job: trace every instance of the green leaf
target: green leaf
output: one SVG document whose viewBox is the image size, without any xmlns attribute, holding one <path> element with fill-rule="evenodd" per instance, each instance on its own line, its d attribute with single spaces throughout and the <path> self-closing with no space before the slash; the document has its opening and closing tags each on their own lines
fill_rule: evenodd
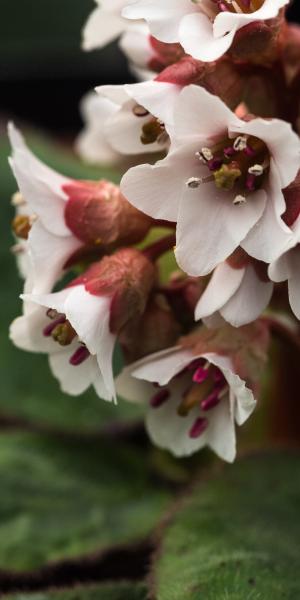
<svg viewBox="0 0 300 600">
<path fill-rule="evenodd" d="M 10 199 L 17 186 L 8 165 L 7 158 L 10 151 L 8 140 L 3 138 L 0 143 L 0 234 L 1 238 L 0 255 L 1 290 L 0 335 L 1 385 L 0 404 L 0 414 L 26 419 L 34 423 L 41 423 L 47 426 L 64 429 L 97 430 L 108 421 L 121 419 L 131 419 L 142 414 L 137 407 L 121 401 L 117 407 L 109 403 L 101 401 L 92 390 L 75 399 L 60 392 L 58 384 L 51 374 L 46 357 L 41 355 L 28 353 L 16 349 L 8 339 L 8 328 L 13 319 L 21 313 L 21 303 L 19 299 L 23 284 L 18 275 L 14 258 L 9 250 L 14 241 L 10 231 L 10 225 L 14 212 L 10 204 Z M 29 139 L 29 144 L 36 152 L 38 156 L 51 166 L 72 177 L 88 178 L 107 177 L 117 182 L 120 174 L 115 170 L 96 169 L 85 166 L 65 148 L 38 136 L 26 135 Z"/>
<path fill-rule="evenodd" d="M 15 595 L 5 596 L 6 600 L 146 600 L 146 589 L 144 585 L 145 584 L 121 582 L 122 583 L 110 584 L 104 584 L 95 586 L 81 587 L 77 587 L 72 590 L 60 591 L 53 590 L 48 592 L 30 593 L 20 593 Z"/>
<path fill-rule="evenodd" d="M 1 484 L 0 507 L 0 569 L 15 571 L 36 569 L 47 563 L 64 559 L 75 558 L 108 548 L 112 545 L 132 543 L 148 535 L 161 517 L 170 499 L 171 493 L 154 481 L 149 467 L 147 454 L 137 448 L 98 441 L 73 441 L 28 434 L 3 434 L 0 439 L 0 478 Z"/>
<path fill-rule="evenodd" d="M 300 548 L 300 521 L 299 517 L 300 495 L 300 454 L 274 452 L 269 455 L 258 454 L 226 467 L 219 476 L 195 488 L 191 495 L 165 532 L 154 568 L 153 576 L 156 600 L 262 600 L 294 600 L 300 596 L 299 558 Z"/>
</svg>

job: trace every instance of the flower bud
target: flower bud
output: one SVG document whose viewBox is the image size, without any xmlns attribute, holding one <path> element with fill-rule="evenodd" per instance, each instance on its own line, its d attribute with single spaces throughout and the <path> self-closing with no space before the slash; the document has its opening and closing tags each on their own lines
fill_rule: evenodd
<svg viewBox="0 0 300 600">
<path fill-rule="evenodd" d="M 229 54 L 236 60 L 246 61 L 264 65 L 268 62 L 274 62 L 278 49 L 279 36 L 284 18 L 284 12 L 280 11 L 278 17 L 264 21 L 257 21 L 251 22 L 238 30 L 234 38 L 233 44 L 230 49 Z"/>
<path fill-rule="evenodd" d="M 147 302 L 149 294 L 154 284 L 155 278 L 155 268 L 150 260 L 144 256 L 142 252 L 132 248 L 126 248 L 118 251 L 113 255 L 105 257 L 100 261 L 91 265 L 84 274 L 80 276 L 71 282 L 71 286 L 83 284 L 87 292 L 96 296 L 106 296 L 111 298 L 110 319 L 110 330 L 115 333 L 120 331 L 131 319 L 135 319 L 144 312 Z"/>
<path fill-rule="evenodd" d="M 184 51 L 180 44 L 176 43 L 172 43 L 168 44 L 158 40 L 151 35 L 149 38 L 151 48 L 154 52 L 154 56 L 150 60 L 148 66 L 151 71 L 159 72 L 169 65 L 175 63 L 181 59 L 184 55 Z"/>
<path fill-rule="evenodd" d="M 65 221 L 72 233 L 87 246 L 95 246 L 113 244 L 133 244 L 143 240 L 151 225 L 151 219 L 132 206 L 120 193 L 119 187 L 105 180 L 97 182 L 87 181 L 74 181 L 64 185 L 63 190 L 68 196 L 65 211 Z"/>
</svg>

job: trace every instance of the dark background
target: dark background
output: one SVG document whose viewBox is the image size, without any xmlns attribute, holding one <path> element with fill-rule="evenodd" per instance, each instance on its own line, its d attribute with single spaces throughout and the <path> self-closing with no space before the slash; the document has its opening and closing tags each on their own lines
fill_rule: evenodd
<svg viewBox="0 0 300 600">
<path fill-rule="evenodd" d="M 94 7 L 94 0 L 20 0 L 16 2 L 12 0 L 0 0 L 0 112 L 3 122 L 12 117 L 18 121 L 23 120 L 58 134 L 75 133 L 80 127 L 80 118 L 78 110 L 78 103 L 83 94 L 96 85 L 109 83 L 113 84 L 131 81 L 125 59 L 115 43 L 103 49 L 87 53 L 80 51 L 81 30 L 86 18 Z M 299 0 L 294 0 L 289 10 L 289 20 L 300 21 L 300 9 Z"/>
</svg>

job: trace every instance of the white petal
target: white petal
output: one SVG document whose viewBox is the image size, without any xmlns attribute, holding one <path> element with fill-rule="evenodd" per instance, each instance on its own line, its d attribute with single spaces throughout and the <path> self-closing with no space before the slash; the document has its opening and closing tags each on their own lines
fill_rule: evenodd
<svg viewBox="0 0 300 600">
<path fill-rule="evenodd" d="M 132 19 L 145 19 L 149 25 L 152 35 L 163 42 L 170 43 L 179 42 L 179 27 L 181 19 L 185 14 L 197 11 L 198 7 L 189 0 L 165 0 L 163 3 L 156 0 L 138 0 L 131 5 L 124 8 L 122 13 L 125 18 Z"/>
<path fill-rule="evenodd" d="M 195 319 L 198 320 L 211 315 L 217 311 L 228 302 L 228 301 L 238 289 L 243 278 L 245 269 L 235 269 L 225 262 L 217 266 L 204 292 L 199 300 L 195 310 Z"/>
<path fill-rule="evenodd" d="M 91 92 L 84 97 L 81 103 L 81 113 L 86 126 L 77 138 L 75 146 L 78 153 L 82 159 L 92 164 L 113 164 L 119 160 L 120 156 L 111 146 L 109 142 L 106 138 L 103 131 L 105 122 L 119 109 L 118 105 L 106 98 L 100 96 L 94 92 Z"/>
<path fill-rule="evenodd" d="M 14 345 L 20 349 L 32 352 L 41 352 L 45 353 L 59 351 L 60 346 L 54 342 L 52 338 L 46 337 L 43 334 L 43 330 L 50 322 L 46 315 L 46 310 L 40 308 L 35 306 L 33 310 L 27 310 L 25 314 L 15 319 L 10 326 L 9 336 Z"/>
<path fill-rule="evenodd" d="M 256 401 L 251 390 L 247 388 L 245 383 L 237 374 L 233 372 L 231 362 L 227 357 L 215 354 L 206 354 L 205 357 L 213 364 L 220 368 L 229 385 L 232 398 L 234 397 L 233 411 L 234 417 L 238 425 L 242 425 L 252 413 L 256 405 Z"/>
<path fill-rule="evenodd" d="M 144 69 L 148 67 L 149 62 L 154 54 L 153 50 L 150 43 L 150 35 L 149 28 L 144 24 L 132 25 L 122 36 L 119 45 L 129 61 L 133 62 L 135 66 Z"/>
<path fill-rule="evenodd" d="M 65 264 L 72 254 L 82 246 L 82 242 L 76 238 L 72 234 L 64 237 L 54 235 L 45 229 L 41 222 L 37 220 L 34 224 L 29 234 L 28 243 L 32 272 L 32 293 L 47 293 L 51 291 L 55 283 L 59 280 L 63 273 L 63 269 Z"/>
<path fill-rule="evenodd" d="M 212 23 L 206 14 L 191 14 L 184 17 L 181 22 L 179 30 L 179 40 L 186 53 L 201 61 L 208 62 L 215 61 L 228 51 L 231 45 L 237 28 L 236 24 L 226 31 L 226 35 L 218 36 L 214 36 Z"/>
<path fill-rule="evenodd" d="M 238 127 L 243 124 L 225 104 L 220 98 L 208 92 L 202 87 L 194 85 L 189 85 L 184 88 L 179 95 L 175 105 L 174 114 L 174 125 L 173 130 L 175 138 L 193 138 L 199 135 L 199 145 L 206 140 L 208 146 L 211 138 L 211 145 L 215 143 L 214 136 L 227 134 L 227 128 Z"/>
<path fill-rule="evenodd" d="M 205 184 L 194 190 L 186 188 L 180 203 L 177 221 L 177 242 L 175 254 L 179 266 L 187 273 L 194 276 L 206 275 L 214 269 L 219 263 L 224 261 L 240 244 L 250 230 L 262 215 L 266 201 L 266 195 L 263 189 L 251 194 L 246 203 L 237 206 L 232 203 L 232 193 L 217 190 L 215 183 Z"/>
<path fill-rule="evenodd" d="M 155 392 L 152 384 L 146 381 L 141 380 L 133 377 L 132 372 L 134 369 L 134 365 L 130 365 L 127 367 L 125 367 L 115 380 L 116 390 L 118 395 L 130 402 L 141 404 L 146 404 L 154 394 Z"/>
<path fill-rule="evenodd" d="M 167 384 L 170 380 L 195 358 L 189 350 L 185 350 L 179 347 L 175 347 L 151 355 L 148 357 L 139 361 L 131 366 L 132 370 L 132 376 L 138 379 L 144 379 L 148 381 L 157 383 L 162 386 Z"/>
<path fill-rule="evenodd" d="M 105 12 L 100 6 L 92 12 L 85 26 L 83 33 L 83 43 L 82 45 L 83 49 L 88 51 L 97 48 L 101 48 L 119 36 L 124 30 L 126 26 L 126 21 L 119 15 Z"/>
<path fill-rule="evenodd" d="M 195 153 L 199 146 L 195 141 L 194 144 L 180 147 L 173 152 L 169 152 L 168 156 L 162 161 L 158 161 L 155 165 L 140 165 L 129 170 L 123 177 L 121 183 L 121 191 L 128 200 L 141 211 L 157 219 L 163 219 L 171 221 L 177 221 L 179 203 L 182 195 L 186 189 L 186 181 L 197 172 L 201 173 L 201 168 L 195 158 Z"/>
<path fill-rule="evenodd" d="M 21 297 L 24 301 L 28 302 L 32 302 L 41 306 L 44 307 L 53 309 L 60 313 L 65 314 L 65 307 L 66 301 L 71 292 L 72 288 L 67 288 L 59 292 L 46 294 L 22 294 Z"/>
<path fill-rule="evenodd" d="M 264 0 L 261 8 L 251 13 L 242 13 L 220 12 L 216 17 L 214 21 L 214 34 L 216 37 L 224 35 L 227 31 L 231 31 L 233 28 L 238 29 L 252 22 L 260 20 L 270 20 L 278 15 L 280 8 L 288 4 L 289 0 Z"/>
<path fill-rule="evenodd" d="M 267 198 L 266 207 L 262 216 L 253 227 L 241 244 L 247 253 L 258 259 L 268 263 L 274 260 L 291 245 L 291 242 L 294 237 L 293 233 L 280 217 L 283 211 L 282 208 L 284 204 L 284 198 L 280 188 L 280 183 L 279 176 L 275 168 L 273 170 L 272 175 L 269 179 L 268 187 L 266 189 Z"/>
<path fill-rule="evenodd" d="M 172 83 L 156 81 L 148 81 L 140 83 L 125 85 L 125 88 L 129 96 L 146 109 L 154 116 L 162 121 L 165 125 L 172 124 L 174 119 L 174 104 L 178 97 L 181 90 L 181 87 Z"/>
<path fill-rule="evenodd" d="M 250 323 L 259 317 L 268 305 L 272 295 L 273 289 L 273 285 L 271 282 L 261 281 L 258 277 L 252 265 L 248 265 L 245 270 L 244 276 L 238 289 L 230 299 L 220 310 L 221 316 L 234 327 L 238 327 Z"/>
<path fill-rule="evenodd" d="M 58 235 L 69 235 L 69 230 L 65 224 L 64 215 L 64 205 L 67 198 L 62 189 L 63 185 L 70 182 L 70 180 L 62 176 L 39 161 L 27 147 L 19 131 L 10 122 L 8 130 L 9 136 L 13 151 L 12 158 L 9 159 L 10 165 L 13 171 L 21 193 L 28 204 L 29 210 L 40 217 L 45 227 L 50 231 Z"/>
<path fill-rule="evenodd" d="M 110 332 L 109 326 L 111 298 L 95 296 L 88 293 L 83 285 L 73 286 L 65 304 L 65 313 L 72 326 L 77 333 L 80 340 L 85 344 L 92 355 L 97 355 L 97 359 L 104 382 L 105 386 L 110 393 L 112 398 L 116 397 L 113 378 L 112 357 L 116 336 Z"/>
<path fill-rule="evenodd" d="M 292 250 L 288 253 L 289 273 L 288 285 L 288 289 L 290 305 L 296 317 L 300 320 L 300 255 L 299 246 L 298 246 Z"/>
<path fill-rule="evenodd" d="M 49 365 L 54 375 L 60 383 L 61 390 L 66 393 L 73 396 L 78 396 L 88 389 L 95 379 L 98 368 L 97 362 L 94 357 L 90 357 L 77 366 L 71 365 L 69 361 L 72 355 L 78 347 L 78 342 L 73 343 L 65 348 L 60 347 L 61 351 L 55 354 L 50 354 L 49 359 Z"/>
</svg>

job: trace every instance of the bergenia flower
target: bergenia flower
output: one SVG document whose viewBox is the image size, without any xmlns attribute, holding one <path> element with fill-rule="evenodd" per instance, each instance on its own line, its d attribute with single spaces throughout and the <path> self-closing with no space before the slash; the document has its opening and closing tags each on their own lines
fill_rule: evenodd
<svg viewBox="0 0 300 600">
<path fill-rule="evenodd" d="M 277 16 L 281 8 L 288 4 L 289 0 L 171 0 L 136 0 L 123 8 L 123 16 L 129 19 L 144 19 L 148 24 L 152 35 L 161 41 L 169 43 L 179 42 L 183 47 L 186 53 L 197 59 L 210 62 L 219 58 L 228 51 L 238 30 L 249 24 L 259 21 L 269 20 Z"/>
<path fill-rule="evenodd" d="M 135 243 L 145 236 L 150 225 L 141 219 L 141 214 L 126 201 L 120 193 L 119 187 L 107 181 L 90 182 L 72 180 L 57 173 L 45 165 L 33 155 L 16 129 L 10 124 L 9 131 L 13 152 L 10 163 L 26 205 L 27 213 L 35 218 L 28 230 L 28 248 L 31 270 L 32 292 L 41 293 L 50 291 L 72 258 L 80 252 L 91 251 L 101 253 L 101 247 L 116 242 Z"/>
<path fill-rule="evenodd" d="M 129 401 L 147 404 L 146 426 L 152 441 L 161 448 L 167 449 L 177 456 L 187 456 L 207 445 L 219 456 L 232 463 L 236 454 L 235 422 L 241 426 L 255 409 L 255 400 L 252 392 L 236 372 L 230 357 L 211 352 L 195 354 L 190 350 L 178 346 L 149 356 L 125 368 L 116 381 L 118 393 Z"/>
<path fill-rule="evenodd" d="M 122 16 L 122 10 L 126 5 L 130 4 L 130 0 L 95 0 L 98 7 L 96 7 L 89 17 L 83 31 L 83 49 L 87 51 L 102 47 L 109 43 L 121 35 L 125 31 L 128 26 L 128 22 Z"/>
<path fill-rule="evenodd" d="M 195 311 L 195 320 L 214 318 L 211 322 L 215 323 L 215 317 L 219 315 L 234 327 L 239 327 L 250 323 L 259 317 L 269 303 L 273 292 L 273 284 L 269 279 L 267 273 L 267 264 L 252 258 L 245 253 L 242 249 L 238 249 L 230 258 L 216 267 L 208 284 L 197 304 Z"/>
<path fill-rule="evenodd" d="M 92 91 L 84 96 L 80 104 L 80 112 L 85 126 L 78 136 L 75 143 L 75 150 L 85 162 L 96 165 L 112 165 L 118 163 L 121 157 L 119 153 L 113 148 L 104 134 L 104 128 L 107 121 L 111 117 L 119 110 L 119 106 L 115 103 L 104 97 L 99 96 L 96 92 Z"/>
<path fill-rule="evenodd" d="M 119 109 L 105 121 L 104 136 L 115 151 L 125 154 L 137 154 L 149 152 L 159 152 L 169 147 L 168 129 L 173 123 L 173 109 L 175 101 L 182 88 L 173 83 L 152 80 L 135 84 L 129 84 L 118 86 L 101 86 L 95 89 L 99 95 L 116 104 Z"/>
<path fill-rule="evenodd" d="M 101 397 L 109 400 L 115 398 L 112 361 L 114 347 L 117 337 L 133 319 L 138 319 L 144 310 L 154 282 L 154 268 L 151 262 L 139 251 L 132 249 L 121 249 L 113 255 L 93 264 L 85 273 L 76 279 L 64 290 L 49 294 L 24 294 L 22 297 L 25 302 L 25 314 L 13 322 L 10 333 L 11 339 L 17 346 L 26 350 L 49 353 L 51 369 L 60 382 L 63 390 L 71 394 L 78 394 L 92 384 Z M 30 303 L 43 308 L 29 309 Z M 71 378 L 73 370 L 75 379 Z M 76 373 L 79 365 L 80 372 Z"/>
<path fill-rule="evenodd" d="M 177 234 L 176 257 L 179 264 L 186 273 L 194 276 L 205 275 L 230 256 L 240 244 L 254 258 L 270 262 L 278 256 L 290 239 L 291 231 L 281 218 L 286 208 L 282 190 L 294 180 L 300 165 L 300 142 L 290 125 L 282 120 L 255 118 L 247 122 L 240 119 L 217 97 L 198 86 L 190 85 L 182 90 L 174 107 L 174 126 L 169 128 L 171 146 L 168 156 L 154 165 L 143 165 L 132 168 L 125 175 L 121 183 L 121 189 L 127 199 L 136 207 L 155 218 L 177 222 Z"/>
</svg>

